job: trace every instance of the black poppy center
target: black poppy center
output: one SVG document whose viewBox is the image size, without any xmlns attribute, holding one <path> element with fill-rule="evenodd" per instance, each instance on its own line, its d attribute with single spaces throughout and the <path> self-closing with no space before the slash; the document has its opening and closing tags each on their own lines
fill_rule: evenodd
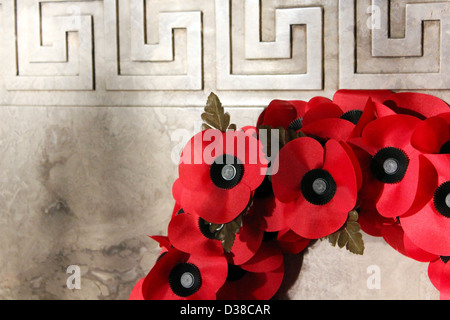
<svg viewBox="0 0 450 320">
<path fill-rule="evenodd" d="M 243 278 L 247 272 L 247 271 L 238 266 L 230 264 L 228 264 L 228 272 L 227 276 L 226 281 L 237 281 Z"/>
<path fill-rule="evenodd" d="M 446 218 L 450 218 L 450 181 L 447 181 L 439 186 L 435 191 L 433 201 L 436 211 Z"/>
<path fill-rule="evenodd" d="M 201 218 L 199 218 L 198 223 L 199 228 L 203 236 L 204 236 L 209 239 L 213 240 L 217 239 L 215 237 L 215 232 L 211 232 L 210 229 L 210 223 L 205 220 Z M 216 232 L 223 228 L 223 224 L 222 227 L 216 230 Z"/>
<path fill-rule="evenodd" d="M 405 153 L 400 149 L 392 147 L 382 148 L 372 159 L 371 164 L 371 170 L 375 177 L 380 181 L 384 183 L 392 184 L 397 183 L 401 181 L 405 175 L 409 164 L 409 160 Z"/>
<path fill-rule="evenodd" d="M 440 154 L 450 154 L 450 141 L 448 141 L 442 145 L 440 150 Z"/>
<path fill-rule="evenodd" d="M 289 124 L 288 129 L 291 129 L 297 131 L 301 129 L 302 129 L 303 125 L 303 118 L 299 118 L 294 120 Z"/>
<path fill-rule="evenodd" d="M 263 237 L 263 242 L 271 241 L 275 239 L 277 239 L 279 232 L 264 232 Z"/>
<path fill-rule="evenodd" d="M 197 266 L 190 263 L 180 263 L 173 268 L 169 275 L 169 284 L 171 289 L 173 293 L 181 297 L 187 297 L 193 294 L 199 290 L 202 283 L 201 274 Z"/>
<path fill-rule="evenodd" d="M 210 176 L 212 181 L 218 188 L 225 189 L 230 189 L 236 186 L 241 180 L 243 175 L 244 169 L 243 165 L 239 159 L 232 155 L 221 155 L 215 159 L 214 163 L 210 166 Z"/>
<path fill-rule="evenodd" d="M 361 118 L 363 114 L 363 111 L 359 110 L 351 110 L 346 112 L 340 117 L 341 119 L 349 121 L 356 125 L 359 121 Z"/>
<path fill-rule="evenodd" d="M 450 260 L 450 256 L 440 256 L 441 261 L 445 264 Z"/>
<path fill-rule="evenodd" d="M 330 202 L 333 198 L 336 192 L 337 187 L 335 182 L 333 178 L 329 172 L 325 170 L 321 169 L 314 169 L 305 174 L 301 182 L 301 191 L 306 200 L 315 205 L 324 205 Z"/>
</svg>

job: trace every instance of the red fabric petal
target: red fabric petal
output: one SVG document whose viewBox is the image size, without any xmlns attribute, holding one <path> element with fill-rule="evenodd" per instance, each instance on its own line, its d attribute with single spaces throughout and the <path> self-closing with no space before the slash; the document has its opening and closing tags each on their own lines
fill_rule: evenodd
<svg viewBox="0 0 450 320">
<path fill-rule="evenodd" d="M 166 236 L 151 236 L 149 237 L 159 243 L 160 247 L 164 249 L 169 250 L 172 246 L 170 242 L 168 237 Z"/>
<path fill-rule="evenodd" d="M 240 230 L 236 235 L 236 237 L 232 249 L 230 253 L 226 255 L 229 262 L 236 265 L 240 265 L 245 263 L 253 257 L 259 249 L 261 245 L 263 237 L 263 231 L 261 225 L 260 217 L 256 215 L 249 214 L 243 217 L 243 225 Z"/>
<path fill-rule="evenodd" d="M 280 201 L 274 196 L 272 196 L 265 198 L 255 198 L 252 208 L 252 213 L 260 216 L 263 221 L 262 229 L 267 232 L 275 232 L 287 228 L 286 221 L 284 217 L 284 212 L 286 204 Z"/>
<path fill-rule="evenodd" d="M 375 102 L 382 103 L 387 100 L 387 98 L 391 96 L 393 92 L 388 90 L 351 90 L 343 89 L 336 92 L 333 97 L 333 102 L 341 107 L 344 112 L 355 110 L 363 110 L 369 98 Z"/>
<path fill-rule="evenodd" d="M 228 272 L 228 265 L 225 256 L 205 256 L 191 255 L 187 262 L 192 263 L 200 269 L 202 281 L 202 285 L 199 291 L 194 294 L 191 298 L 193 299 L 210 300 L 215 300 L 217 291 L 222 287 L 226 280 Z"/>
<path fill-rule="evenodd" d="M 442 276 L 441 274 L 440 289 L 440 299 L 443 300 L 450 300 L 450 264 L 446 263 L 443 269 Z"/>
<path fill-rule="evenodd" d="M 319 96 L 318 96 L 310 99 L 307 103 L 307 111 L 305 114 L 311 110 L 312 109 L 323 104 L 329 104 L 333 102 L 329 99 L 325 97 Z"/>
<path fill-rule="evenodd" d="M 430 262 L 428 266 L 428 275 L 430 280 L 434 287 L 438 290 L 440 289 L 440 284 L 445 264 L 440 258 L 439 258 L 432 261 Z"/>
<path fill-rule="evenodd" d="M 196 255 L 207 255 L 207 256 L 224 254 L 223 253 L 222 245 L 220 241 L 206 238 L 201 232 L 199 228 L 199 217 L 187 213 L 183 213 L 172 218 L 168 227 L 168 236 L 173 246 L 179 250 L 188 253 Z"/>
<path fill-rule="evenodd" d="M 237 281 L 227 281 L 223 287 L 218 291 L 217 295 L 218 299 L 223 300 L 268 300 L 273 297 L 280 287 L 284 276 L 284 264 L 277 269 L 277 270 L 265 273 L 261 272 L 255 273 L 249 272 L 241 279 Z"/>
<path fill-rule="evenodd" d="M 304 126 L 301 131 L 307 135 L 311 135 L 316 136 L 325 140 L 331 139 L 347 141 L 352 133 L 355 126 L 354 124 L 346 120 L 337 118 L 328 118 L 319 120 Z"/>
<path fill-rule="evenodd" d="M 390 225 L 395 221 L 391 218 L 382 217 L 375 208 L 366 209 L 364 208 L 360 208 L 359 216 L 358 218 L 358 222 L 361 226 L 361 230 L 370 235 L 374 237 L 382 237 L 382 230 L 385 224 Z"/>
<path fill-rule="evenodd" d="M 356 178 L 357 184 L 357 188 L 358 192 L 361 189 L 363 181 L 363 176 L 361 167 L 358 158 L 353 150 L 350 146 L 350 145 L 342 141 L 340 143 L 343 148 L 352 162 Z"/>
<path fill-rule="evenodd" d="M 268 162 L 263 151 L 263 145 L 259 140 L 252 136 L 240 131 L 228 131 L 224 136 L 224 145 L 223 154 L 231 154 L 236 156 L 244 166 L 244 173 L 240 183 L 245 184 L 252 190 L 258 188 L 264 179 L 267 169 Z"/>
<path fill-rule="evenodd" d="M 188 212 L 196 214 L 209 222 L 220 224 L 229 222 L 235 219 L 247 206 L 250 200 L 251 192 L 249 188 L 245 185 L 240 183 L 232 189 L 228 190 L 223 190 L 218 188 L 209 181 L 210 185 L 195 191 L 185 190 L 183 191 L 181 204 L 184 209 Z"/>
<path fill-rule="evenodd" d="M 434 204 L 430 203 L 415 214 L 402 218 L 401 219 L 402 226 L 408 236 L 416 245 L 429 252 L 443 256 L 450 256 L 450 238 L 447 231 L 450 230 L 450 219 L 444 217 L 435 211 Z"/>
<path fill-rule="evenodd" d="M 306 113 L 303 119 L 303 126 L 307 126 L 319 120 L 330 118 L 339 118 L 343 113 L 342 109 L 337 105 L 330 102 L 326 103 L 317 104 Z"/>
<path fill-rule="evenodd" d="M 333 205 L 333 200 L 325 206 L 316 206 L 306 201 L 303 196 L 294 203 L 289 204 L 286 211 L 286 218 L 291 229 L 300 236 L 309 239 L 317 239 L 322 238 L 338 230 L 345 222 L 348 216 L 348 211 L 340 209 Z"/>
<path fill-rule="evenodd" d="M 287 228 L 287 230 L 280 232 L 277 239 L 278 244 L 284 253 L 293 254 L 297 254 L 301 252 L 310 244 L 311 240 L 301 237 L 291 230 Z"/>
<path fill-rule="evenodd" d="M 286 203 L 294 200 L 301 195 L 300 184 L 303 177 L 308 171 L 322 167 L 323 163 L 323 153 L 324 151 L 320 143 L 313 139 L 305 137 L 296 139 L 290 142 L 281 149 L 278 156 L 278 160 L 279 169 L 277 173 L 272 176 L 272 183 L 275 196 L 281 201 Z"/>
<path fill-rule="evenodd" d="M 398 113 L 411 114 L 419 117 L 423 119 L 431 117 L 437 115 L 441 113 L 449 112 L 449 105 L 437 97 L 425 94 L 413 92 L 402 92 L 400 93 L 396 93 L 387 98 L 385 104 Z"/>
<path fill-rule="evenodd" d="M 405 149 L 405 147 L 410 146 L 411 136 L 415 129 L 421 122 L 420 120 L 414 117 L 406 115 L 393 115 L 376 119 L 366 126 L 362 134 L 362 142 L 374 148 L 381 149 L 387 147 L 396 147 L 401 149 Z"/>
<path fill-rule="evenodd" d="M 145 279 L 145 278 L 146 277 L 142 278 L 136 283 L 131 292 L 129 298 L 129 300 L 145 300 L 142 291 L 142 286 Z"/>
<path fill-rule="evenodd" d="M 323 169 L 329 172 L 335 181 L 337 186 L 336 194 L 331 202 L 335 209 L 349 212 L 355 208 L 357 197 L 357 180 L 353 163 L 343 145 L 333 139 L 327 142 L 325 149 L 325 159 Z"/>
<path fill-rule="evenodd" d="M 167 300 L 182 299 L 174 294 L 170 288 L 168 281 L 170 272 L 176 264 L 183 262 L 186 262 L 189 256 L 186 254 L 180 251 L 172 249 L 167 252 L 153 267 L 145 278 L 142 287 L 143 297 L 147 300 Z"/>
<path fill-rule="evenodd" d="M 424 262 L 428 262 L 433 260 L 437 258 L 437 256 L 426 251 L 416 246 L 405 234 L 402 228 L 399 224 L 394 223 L 392 224 L 383 226 L 382 231 L 382 235 L 385 241 L 392 247 L 397 251 L 402 254 L 417 261 Z"/>
<path fill-rule="evenodd" d="M 173 184 L 172 189 L 172 193 L 173 197 L 177 203 L 180 203 L 181 199 L 182 192 L 183 190 L 183 186 L 180 180 L 181 179 L 176 179 L 174 183 Z"/>
<path fill-rule="evenodd" d="M 273 100 L 265 110 L 261 120 L 258 121 L 258 125 L 267 125 L 276 128 L 282 127 L 287 129 L 291 122 L 297 118 L 297 110 L 295 106 L 291 102 L 282 100 Z"/>
<path fill-rule="evenodd" d="M 379 213 L 385 217 L 392 218 L 405 215 L 410 213 L 409 211 L 415 203 L 416 199 L 416 194 L 419 187 L 419 161 L 416 155 L 416 157 L 410 159 L 407 171 L 401 182 L 394 184 L 383 184 L 383 190 L 377 202 L 377 209 Z"/>
<path fill-rule="evenodd" d="M 248 261 L 240 266 L 244 270 L 252 272 L 268 272 L 273 271 L 279 268 L 283 264 L 284 260 L 283 254 L 280 249 L 275 242 L 264 242 L 261 246 L 257 253 Z"/>
<path fill-rule="evenodd" d="M 210 166 L 217 156 L 221 154 L 223 144 L 224 146 L 223 135 L 219 130 L 207 130 L 199 133 L 192 137 L 183 150 L 179 166 L 179 178 L 184 188 L 195 190 L 203 187 L 206 183 L 210 181 Z"/>
<path fill-rule="evenodd" d="M 444 143 L 450 140 L 450 123 L 443 118 L 439 116 L 435 116 L 427 119 L 418 125 L 412 136 L 411 142 L 414 147 L 422 152 L 427 153 L 438 154 L 441 148 Z"/>
</svg>

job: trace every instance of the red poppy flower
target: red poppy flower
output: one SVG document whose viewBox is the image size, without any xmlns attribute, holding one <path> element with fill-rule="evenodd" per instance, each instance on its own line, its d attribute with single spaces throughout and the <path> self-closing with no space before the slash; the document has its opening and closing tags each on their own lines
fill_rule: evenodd
<svg viewBox="0 0 450 320">
<path fill-rule="evenodd" d="M 274 128 L 278 128 L 282 127 L 285 129 L 291 128 L 292 129 L 300 129 L 302 126 L 302 119 L 307 109 L 307 103 L 303 101 L 293 101 L 277 100 L 273 100 L 262 112 L 259 117 L 257 122 L 257 126 L 265 125 Z"/>
<path fill-rule="evenodd" d="M 418 157 L 420 152 L 411 145 L 411 136 L 415 129 L 422 121 L 417 118 L 407 115 L 393 115 L 376 119 L 367 125 L 363 132 L 360 147 L 372 156 L 369 164 L 361 165 L 366 171 L 369 167 L 370 172 L 365 172 L 364 176 L 372 176 L 370 184 L 375 184 L 370 187 L 378 193 L 366 196 L 376 199 L 376 209 L 384 217 L 392 218 L 412 212 L 423 205 L 424 198 L 419 196 L 427 191 L 418 181 L 427 178 L 429 166 L 422 165 Z M 358 139 L 351 142 L 356 145 Z"/>
<path fill-rule="evenodd" d="M 238 266 L 229 263 L 228 270 L 228 275 L 225 284 L 219 290 L 217 294 L 218 299 L 223 300 L 268 300 L 273 297 L 280 287 L 284 276 L 284 259 L 280 248 L 273 243 L 263 243 L 255 256 L 246 263 Z"/>
<path fill-rule="evenodd" d="M 357 195 L 357 181 L 353 163 L 346 151 L 339 142 L 332 140 L 328 141 L 324 149 L 317 140 L 307 137 L 293 140 L 280 150 L 278 157 L 279 168 L 278 173 L 272 177 L 273 189 L 276 197 L 281 201 L 289 204 L 286 210 L 286 216 L 289 227 L 296 233 L 304 238 L 313 239 L 321 238 L 335 232 L 345 223 L 349 212 L 355 207 Z"/>
<path fill-rule="evenodd" d="M 437 255 L 450 256 L 450 238 L 449 234 L 450 226 L 450 155 L 422 155 L 431 162 L 433 170 L 429 171 L 430 182 L 426 187 L 428 201 L 425 206 L 417 212 L 408 216 L 400 217 L 401 223 L 406 235 L 418 246 L 422 249 Z"/>
<path fill-rule="evenodd" d="M 428 270 L 428 275 L 431 282 L 436 289 L 440 291 L 440 300 L 450 300 L 450 263 L 448 263 L 450 257 L 446 256 L 442 256 L 429 263 Z"/>
<path fill-rule="evenodd" d="M 361 173 L 361 187 L 358 193 L 358 222 L 365 233 L 375 237 L 381 237 L 382 235 L 381 231 L 384 224 L 392 223 L 393 218 L 388 218 L 381 216 L 377 210 L 376 205 L 377 199 L 382 189 L 382 186 L 370 172 L 370 165 L 372 157 L 369 153 L 360 147 L 359 148 L 360 143 L 354 144 L 355 141 L 360 141 L 354 139 L 349 142 L 354 154 L 358 160 L 359 165 L 358 167 Z"/>
<path fill-rule="evenodd" d="M 291 254 L 297 254 L 301 252 L 306 249 L 306 247 L 310 244 L 311 240 L 302 237 L 298 235 L 290 229 L 286 229 L 277 233 L 276 241 L 279 246 L 284 253 Z"/>
<path fill-rule="evenodd" d="M 241 131 L 229 131 L 225 133 L 215 130 L 206 130 L 195 135 L 184 148 L 179 167 L 179 178 L 183 187 L 182 198 L 180 203 L 184 210 L 196 214 L 209 222 L 221 224 L 234 220 L 247 206 L 250 200 L 252 192 L 263 182 L 267 167 L 267 161 L 262 150 L 263 146 L 256 138 Z"/>
<path fill-rule="evenodd" d="M 361 104 L 361 96 L 357 96 L 357 99 L 351 95 L 340 94 L 342 95 L 336 100 L 340 105 L 333 101 L 318 103 L 314 103 L 304 117 L 302 132 L 308 135 L 316 136 L 324 140 L 333 139 L 347 141 L 348 139 L 360 136 L 362 131 L 366 125 L 375 119 L 381 117 L 396 114 L 390 109 L 381 103 L 373 101 L 370 96 L 366 96 L 364 104 Z M 344 99 L 344 95 L 348 100 Z"/>
<path fill-rule="evenodd" d="M 384 103 L 397 113 L 413 115 L 423 120 L 427 118 L 435 116 L 439 114 L 449 112 L 449 107 L 447 103 L 436 97 L 427 94 L 412 92 L 402 92 L 398 93 L 395 93 L 388 97 Z"/>
<path fill-rule="evenodd" d="M 221 242 L 215 239 L 214 234 L 210 232 L 208 224 L 201 218 L 193 214 L 183 212 L 178 214 L 171 219 L 168 228 L 168 236 L 172 245 L 179 250 L 194 255 L 204 255 L 208 256 L 217 255 L 223 255 L 223 250 Z"/>
<path fill-rule="evenodd" d="M 221 256 L 201 256 L 191 255 L 178 250 L 176 248 L 172 248 L 158 260 L 145 278 L 142 285 L 142 294 L 145 300 L 215 300 L 217 291 L 224 284 L 227 274 L 227 263 L 225 257 Z"/>
<path fill-rule="evenodd" d="M 221 241 L 216 240 L 214 233 L 210 232 L 208 223 L 200 217 L 189 213 L 183 213 L 173 217 L 169 224 L 168 233 L 171 243 L 175 248 L 188 253 L 196 255 L 204 255 L 208 256 L 215 255 L 226 255 L 227 260 L 231 263 L 236 264 L 240 264 L 244 263 L 254 256 L 261 244 L 263 237 L 263 231 L 260 226 L 259 217 L 251 214 L 248 214 L 243 217 L 243 224 L 236 236 L 230 253 L 224 252 Z"/>
<path fill-rule="evenodd" d="M 342 108 L 347 111 L 354 110 L 363 110 L 369 97 L 373 102 L 381 104 L 387 100 L 388 98 L 392 96 L 393 92 L 389 90 L 351 90 L 344 89 L 336 91 L 333 97 L 333 103 L 337 104 Z"/>
<path fill-rule="evenodd" d="M 414 147 L 424 153 L 437 154 L 450 154 L 450 112 L 449 112 L 428 118 L 418 125 L 411 138 L 411 142 Z"/>
<path fill-rule="evenodd" d="M 385 241 L 393 248 L 397 251 L 405 256 L 420 262 L 429 262 L 437 258 L 437 256 L 422 249 L 413 243 L 409 237 L 404 233 L 402 226 L 398 222 L 393 219 L 392 223 L 383 225 L 382 230 L 382 235 Z"/>
</svg>

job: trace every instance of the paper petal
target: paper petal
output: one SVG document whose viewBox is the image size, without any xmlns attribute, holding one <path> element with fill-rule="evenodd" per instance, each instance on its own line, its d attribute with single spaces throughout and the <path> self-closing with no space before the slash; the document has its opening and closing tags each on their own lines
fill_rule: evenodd
<svg viewBox="0 0 450 320">
<path fill-rule="evenodd" d="M 184 213 L 174 217 L 171 220 L 168 227 L 168 236 L 173 246 L 181 251 L 197 255 L 207 255 L 207 256 L 223 254 L 222 244 L 218 240 L 206 238 L 201 232 L 199 226 L 199 217 L 188 213 Z"/>
<path fill-rule="evenodd" d="M 426 251 L 416 246 L 405 234 L 402 228 L 399 224 L 394 223 L 392 224 L 383 226 L 382 231 L 382 235 L 384 239 L 390 246 L 403 255 L 420 262 L 428 262 L 433 260 L 437 258 L 437 256 Z"/>
<path fill-rule="evenodd" d="M 263 119 L 260 124 L 268 125 L 274 128 L 282 127 L 287 129 L 291 122 L 297 118 L 297 111 L 295 107 L 288 101 L 280 100 L 273 100 L 266 109 L 264 115 Z"/>
<path fill-rule="evenodd" d="M 273 271 L 277 269 L 282 265 L 284 260 L 283 255 L 280 249 L 275 242 L 263 242 L 260 248 L 256 253 L 255 256 L 245 263 L 241 265 L 241 268 L 247 271 L 254 272 L 268 272 Z"/>
<path fill-rule="evenodd" d="M 384 103 L 398 113 L 408 113 L 422 118 L 422 119 L 431 117 L 445 112 L 449 112 L 449 105 L 437 97 L 425 94 L 413 92 L 399 92 L 401 93 L 396 93 L 387 98 L 388 101 Z M 392 101 L 394 103 L 388 103 Z"/>
<path fill-rule="evenodd" d="M 209 187 L 205 187 L 196 191 L 184 190 L 183 193 L 181 205 L 189 212 L 196 214 L 208 222 L 220 224 L 227 223 L 235 219 L 247 206 L 249 202 L 251 193 L 250 189 L 245 185 L 240 183 L 237 186 L 230 190 L 223 190 L 213 186 Z"/>
<path fill-rule="evenodd" d="M 263 221 L 262 229 L 267 232 L 274 232 L 282 230 L 287 228 L 286 220 L 284 216 L 284 212 L 286 204 L 280 201 L 274 196 L 269 196 L 271 197 L 254 199 L 253 207 L 251 209 L 253 213 L 261 217 Z"/>
<path fill-rule="evenodd" d="M 350 212 L 356 206 L 357 192 L 357 180 L 353 163 L 343 145 L 334 140 L 330 140 L 325 147 L 325 156 L 323 169 L 329 172 L 335 181 L 337 186 L 336 193 L 332 201 L 329 205 L 334 209 L 341 211 L 345 211 Z"/>
<path fill-rule="evenodd" d="M 243 225 L 240 230 L 237 234 L 232 248 L 231 253 L 227 254 L 227 258 L 229 262 L 236 265 L 240 265 L 245 263 L 253 257 L 259 249 L 261 245 L 263 237 L 263 231 L 261 225 L 260 216 L 250 214 L 243 217 Z"/>
<path fill-rule="evenodd" d="M 402 218 L 401 219 L 402 226 L 409 238 L 418 246 L 427 251 L 437 255 L 446 256 L 450 256 L 450 238 L 447 231 L 450 230 L 450 219 L 444 217 L 435 211 L 434 205 L 431 203 L 415 214 Z"/>
<path fill-rule="evenodd" d="M 421 122 L 420 120 L 414 117 L 406 115 L 394 115 L 376 119 L 366 126 L 362 134 L 363 143 L 375 148 L 380 149 L 387 147 L 396 147 L 402 149 L 411 145 L 411 136 L 415 129 Z"/>
<path fill-rule="evenodd" d="M 294 200 L 299 197 L 301 193 L 300 186 L 301 180 L 308 171 L 319 168 L 323 166 L 323 149 L 319 142 L 311 138 L 305 138 L 296 139 L 290 142 L 281 149 L 278 158 L 279 169 L 277 173 L 272 176 L 272 183 L 275 196 L 281 201 L 286 203 Z"/>
<path fill-rule="evenodd" d="M 436 116 L 427 119 L 418 125 L 413 134 L 411 138 L 411 142 L 414 147 L 422 152 L 427 153 L 438 154 L 443 144 L 450 140 L 450 123 L 445 120 L 442 117 Z"/>
<path fill-rule="evenodd" d="M 302 237 L 298 235 L 294 232 L 290 229 L 279 233 L 277 241 L 278 241 L 278 244 L 284 253 L 297 254 L 301 252 L 310 244 L 311 240 Z"/>
<path fill-rule="evenodd" d="M 223 138 L 223 134 L 217 130 L 206 130 L 195 135 L 187 144 L 183 150 L 178 170 L 180 180 L 184 188 L 194 190 L 201 188 L 211 180 L 210 175 L 210 165 L 214 160 L 215 157 L 221 155 L 222 146 L 224 145 Z"/>
<path fill-rule="evenodd" d="M 142 278 L 136 283 L 131 292 L 129 298 L 129 300 L 145 300 L 142 291 L 142 286 L 145 278 L 146 277 Z"/>
<path fill-rule="evenodd" d="M 342 109 L 337 105 L 329 102 L 327 103 L 322 103 L 315 106 L 308 111 L 305 115 L 303 119 L 303 126 L 306 126 L 315 122 L 316 121 L 329 118 L 339 118 L 343 113 Z"/>
<path fill-rule="evenodd" d="M 343 89 L 336 92 L 333 97 L 333 102 L 339 105 L 346 112 L 352 110 L 363 110 L 369 98 L 374 102 L 383 103 L 386 99 L 392 95 L 392 91 L 386 90 L 349 90 Z"/>
<path fill-rule="evenodd" d="M 333 139 L 346 141 L 350 137 L 355 125 L 347 120 L 335 118 L 329 118 L 325 119 L 321 119 L 307 125 L 302 128 L 302 132 L 308 135 L 316 136 L 324 140 Z"/>
</svg>

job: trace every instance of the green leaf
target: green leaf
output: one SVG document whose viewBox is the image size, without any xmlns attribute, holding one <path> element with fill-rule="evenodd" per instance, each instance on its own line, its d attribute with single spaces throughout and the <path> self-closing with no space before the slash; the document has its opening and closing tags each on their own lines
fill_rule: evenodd
<svg viewBox="0 0 450 320">
<path fill-rule="evenodd" d="M 360 226 L 358 222 L 358 213 L 354 210 L 349 213 L 348 219 L 344 226 L 336 232 L 332 234 L 327 237 L 329 242 L 334 246 L 338 245 L 340 249 L 345 247 L 349 251 L 355 254 L 362 255 L 365 248 Z"/>
<path fill-rule="evenodd" d="M 225 251 L 230 253 L 235 240 L 236 235 L 240 230 L 242 226 L 242 213 L 234 220 L 228 223 L 224 224 L 219 224 L 209 223 L 209 228 L 210 232 L 214 233 L 216 240 L 222 241 L 222 246 Z"/>
<path fill-rule="evenodd" d="M 208 98 L 206 105 L 204 109 L 204 113 L 200 116 L 205 123 L 201 126 L 203 130 L 210 129 L 214 128 L 223 132 L 225 132 L 228 130 L 236 130 L 236 125 L 230 123 L 230 117 L 229 113 L 225 113 L 224 109 L 218 97 L 213 93 L 211 93 Z"/>
</svg>

